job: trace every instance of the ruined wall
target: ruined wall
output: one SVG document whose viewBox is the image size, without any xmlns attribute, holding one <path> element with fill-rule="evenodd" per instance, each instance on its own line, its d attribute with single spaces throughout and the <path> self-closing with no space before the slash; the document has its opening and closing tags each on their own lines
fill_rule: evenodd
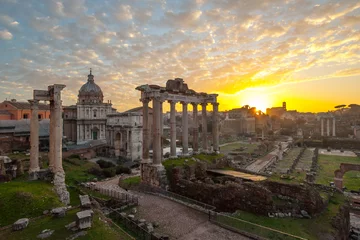
<svg viewBox="0 0 360 240">
<path fill-rule="evenodd" d="M 141 170 L 141 182 L 152 186 L 159 187 L 165 189 L 167 188 L 167 183 L 168 183 L 165 170 L 162 166 L 158 166 L 146 163 L 142 163 L 140 166 Z"/>
<path fill-rule="evenodd" d="M 347 240 L 349 235 L 350 229 L 350 208 L 348 204 L 341 206 L 338 213 L 332 220 L 332 225 L 335 230 L 336 230 L 334 233 L 334 240 Z"/>
<path fill-rule="evenodd" d="M 352 139 L 324 139 L 322 142 L 309 140 L 304 140 L 304 144 L 308 147 L 313 147 L 326 148 L 331 147 L 329 148 L 338 149 L 342 148 L 345 149 L 353 149 L 360 150 L 360 140 Z"/>
</svg>

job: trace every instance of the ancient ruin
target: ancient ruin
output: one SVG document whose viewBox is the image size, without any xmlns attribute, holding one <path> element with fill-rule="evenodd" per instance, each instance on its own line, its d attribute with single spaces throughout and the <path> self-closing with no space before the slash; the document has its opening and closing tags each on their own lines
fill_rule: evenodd
<svg viewBox="0 0 360 240">
<path fill-rule="evenodd" d="M 336 121 L 334 116 L 332 116 L 328 115 L 330 116 L 325 116 L 321 117 L 321 136 L 328 136 L 328 137 L 331 136 L 330 133 L 330 119 L 332 122 L 332 136 L 334 137 L 336 136 L 335 132 L 336 128 Z M 326 131 L 326 135 L 325 135 L 324 130 L 324 120 L 326 120 L 327 126 Z"/>
<path fill-rule="evenodd" d="M 53 175 L 53 181 L 56 192 L 63 203 L 68 204 L 70 201 L 70 195 L 66 188 L 65 179 L 65 173 L 62 164 L 62 140 L 63 132 L 62 109 L 61 92 L 65 87 L 65 85 L 55 84 L 48 87 L 48 90 L 34 90 L 33 99 L 28 101 L 31 103 L 31 130 L 30 134 L 31 139 L 30 162 L 29 175 L 32 180 L 38 179 L 40 174 L 39 159 L 39 135 L 38 112 L 38 105 L 40 100 L 46 101 L 50 101 L 50 137 L 49 160 L 49 169 Z"/>
<path fill-rule="evenodd" d="M 162 141 L 161 137 L 163 129 L 163 125 L 161 120 L 163 115 L 162 107 L 164 102 L 167 101 L 170 103 L 170 125 L 171 131 L 170 144 L 170 158 L 176 158 L 176 137 L 175 106 L 179 101 L 182 105 L 182 154 L 185 156 L 189 155 L 188 132 L 188 112 L 187 108 L 188 104 L 192 104 L 193 108 L 193 117 L 196 127 L 198 124 L 198 105 L 202 105 L 202 148 L 199 149 L 198 129 L 194 127 L 193 140 L 193 152 L 196 153 L 200 151 L 205 153 L 212 152 L 219 153 L 218 110 L 217 94 L 198 93 L 188 88 L 187 84 L 179 77 L 174 80 L 167 80 L 166 87 L 162 87 L 155 85 L 141 85 L 135 89 L 141 91 L 141 98 L 140 100 L 143 104 L 143 153 L 141 167 L 141 173 L 142 181 L 146 182 L 152 185 L 162 186 L 161 179 L 163 179 L 165 174 L 164 168 L 161 163 L 163 158 Z M 213 149 L 210 151 L 207 139 L 207 124 L 206 107 L 210 102 L 213 106 L 213 127 L 212 132 L 213 136 L 212 143 Z M 149 151 L 150 142 L 149 115 L 149 108 L 148 104 L 152 100 L 153 108 L 153 126 L 152 133 L 153 153 L 152 160 L 150 160 Z"/>
<path fill-rule="evenodd" d="M 334 181 L 335 187 L 339 189 L 339 190 L 343 190 L 343 176 L 346 172 L 351 171 L 360 171 L 360 164 L 340 163 L 340 168 L 333 173 L 335 174 Z"/>
</svg>

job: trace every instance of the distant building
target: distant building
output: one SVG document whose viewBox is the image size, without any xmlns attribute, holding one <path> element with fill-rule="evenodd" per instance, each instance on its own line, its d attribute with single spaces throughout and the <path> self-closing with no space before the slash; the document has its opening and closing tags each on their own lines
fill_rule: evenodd
<svg viewBox="0 0 360 240">
<path fill-rule="evenodd" d="M 0 104 L 0 120 L 12 120 L 29 119 L 31 118 L 31 114 L 30 103 L 28 102 L 19 102 L 15 99 L 11 99 L 10 101 L 5 101 L 1 103 Z M 50 117 L 50 108 L 48 104 L 39 103 L 38 117 L 40 120 L 43 119 L 49 119 Z"/>
<path fill-rule="evenodd" d="M 64 134 L 68 140 L 80 144 L 93 140 L 106 140 L 106 127 L 107 115 L 117 111 L 113 109 L 110 100 L 106 103 L 103 102 L 103 93 L 101 89 L 94 81 L 94 77 L 90 71 L 87 82 L 81 87 L 79 91 L 77 104 L 63 108 L 64 120 Z"/>
<path fill-rule="evenodd" d="M 225 134 L 252 134 L 256 132 L 256 127 L 255 108 L 250 108 L 247 104 L 245 107 L 232 109 L 225 113 L 225 118 L 221 123 L 221 132 Z"/>
<path fill-rule="evenodd" d="M 266 114 L 270 116 L 276 116 L 280 118 L 287 110 L 286 106 L 286 102 L 283 102 L 283 103 L 282 107 L 277 107 L 267 108 L 266 110 Z"/>
</svg>

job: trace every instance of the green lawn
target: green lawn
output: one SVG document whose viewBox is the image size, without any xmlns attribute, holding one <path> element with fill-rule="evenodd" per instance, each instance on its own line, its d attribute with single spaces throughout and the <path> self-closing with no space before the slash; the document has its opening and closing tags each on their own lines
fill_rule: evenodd
<svg viewBox="0 0 360 240">
<path fill-rule="evenodd" d="M 92 168 L 92 167 L 96 167 L 99 168 L 99 166 L 95 163 L 89 161 L 77 159 L 78 158 L 71 158 L 73 159 L 65 160 L 63 162 L 63 167 L 66 174 L 66 183 L 71 185 L 75 185 L 77 182 L 81 182 L 90 181 L 95 178 L 99 178 L 96 176 L 88 173 L 88 170 Z"/>
<path fill-rule="evenodd" d="M 57 196 L 52 189 L 53 188 L 52 184 L 40 181 L 13 181 L 6 183 L 0 183 L 0 227 L 8 225 L 14 223 L 17 219 L 25 217 L 29 218 L 38 216 L 42 214 L 44 210 L 48 210 L 55 207 L 62 206 L 62 205 Z"/>
<path fill-rule="evenodd" d="M 57 239 L 61 240 L 65 239 L 71 235 L 75 233 L 70 230 L 67 230 L 64 226 L 76 220 L 76 212 L 80 211 L 80 209 L 73 209 L 67 212 L 65 218 L 55 218 L 48 216 L 30 222 L 27 228 L 21 231 L 16 231 L 14 232 L 9 229 L 2 232 L 0 232 L 0 239 L 15 240 L 26 240 L 37 239 L 36 236 L 41 233 L 42 230 L 47 229 L 55 230 L 53 234 L 49 239 Z M 93 218 L 93 227 L 87 230 L 87 235 L 78 238 L 76 239 L 83 240 L 92 239 L 111 240 L 120 239 L 124 240 L 133 239 L 129 237 L 118 228 L 113 228 L 108 225 L 102 220 L 99 220 L 100 214 L 96 212 Z"/>
<path fill-rule="evenodd" d="M 319 167 L 318 174 L 316 177 L 316 183 L 317 183 L 329 186 L 329 182 L 334 182 L 334 171 L 339 169 L 341 163 L 345 163 L 360 164 L 360 158 L 356 157 L 352 157 L 334 156 L 320 154 L 319 156 L 318 163 Z M 360 190 L 360 172 L 356 171 L 350 171 L 345 174 L 343 178 L 343 186 L 346 186 L 350 190 Z"/>
<path fill-rule="evenodd" d="M 172 167 L 176 167 L 180 166 L 191 165 L 196 163 L 196 161 L 191 158 L 195 158 L 199 160 L 211 163 L 215 160 L 223 157 L 225 155 L 221 154 L 214 155 L 210 154 L 198 154 L 196 155 L 195 155 L 187 157 L 181 157 L 172 159 L 168 159 L 162 163 L 165 168 L 168 169 Z"/>
<path fill-rule="evenodd" d="M 136 186 L 140 184 L 141 180 L 140 176 L 132 176 L 134 177 L 129 177 L 125 179 L 121 180 L 120 185 L 123 188 L 127 189 L 131 189 L 131 188 Z"/>
<path fill-rule="evenodd" d="M 279 218 L 270 218 L 265 216 L 261 216 L 242 211 L 238 211 L 234 217 L 253 223 L 257 224 L 281 231 L 304 238 L 312 240 L 318 239 L 322 236 L 327 235 L 331 236 L 333 231 L 331 224 L 331 220 L 338 212 L 340 206 L 344 203 L 345 199 L 342 194 L 337 194 L 330 198 L 328 207 L 321 215 L 316 218 L 312 219 Z M 242 222 L 224 217 L 220 217 L 219 220 L 224 223 L 228 224 L 243 231 L 258 235 L 270 239 L 293 239 L 280 234 L 276 233 Z"/>
</svg>

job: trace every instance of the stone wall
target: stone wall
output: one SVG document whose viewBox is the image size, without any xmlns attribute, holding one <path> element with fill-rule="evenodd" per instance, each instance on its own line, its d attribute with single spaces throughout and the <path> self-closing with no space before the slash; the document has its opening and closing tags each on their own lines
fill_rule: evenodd
<svg viewBox="0 0 360 240">
<path fill-rule="evenodd" d="M 341 148 L 345 149 L 349 149 L 360 150 L 360 140 L 352 139 L 338 139 L 334 138 L 336 139 L 324 139 L 322 142 L 318 141 L 306 140 L 305 139 L 304 144 L 309 147 L 327 148 L 329 147 L 335 149 L 341 149 Z"/>
<path fill-rule="evenodd" d="M 341 206 L 338 213 L 332 220 L 332 225 L 335 230 L 336 230 L 334 233 L 334 240 L 347 240 L 349 236 L 350 230 L 350 208 L 348 204 Z"/>
<path fill-rule="evenodd" d="M 166 175 L 166 171 L 164 167 L 159 165 L 154 165 L 147 163 L 141 163 L 141 182 L 147 184 L 151 186 L 159 187 L 163 189 L 166 189 L 168 184 L 166 183 L 168 183 Z"/>
</svg>

